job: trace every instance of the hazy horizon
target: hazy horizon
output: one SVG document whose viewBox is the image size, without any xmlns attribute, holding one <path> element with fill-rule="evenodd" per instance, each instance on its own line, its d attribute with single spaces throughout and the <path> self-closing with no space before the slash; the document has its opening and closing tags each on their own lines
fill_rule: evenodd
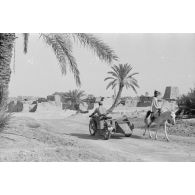
<svg viewBox="0 0 195 195">
<path fill-rule="evenodd" d="M 148 91 L 151 96 L 156 88 L 164 94 L 165 86 L 175 86 L 179 87 L 180 94 L 188 92 L 190 88 L 194 87 L 195 81 L 194 73 L 195 71 L 195 34 L 143 34 L 139 33 L 135 34 L 129 33 L 105 33 L 101 34 L 94 34 L 98 37 L 113 49 L 120 59 L 119 63 L 130 63 L 133 67 L 133 72 L 140 72 L 136 77 L 140 86 L 138 90 L 138 95 L 146 94 L 144 93 Z M 39 39 L 38 34 L 31 34 L 29 40 L 28 55 L 23 54 L 23 39 L 19 33 L 16 40 L 15 55 L 15 74 L 13 70 L 13 59 L 11 64 L 12 72 L 9 93 L 11 97 L 16 96 L 40 96 L 44 97 L 55 92 L 63 92 L 77 88 L 72 73 L 68 72 L 66 76 L 62 76 L 57 60 L 50 47 L 45 44 L 43 40 Z M 109 96 L 113 95 L 113 89 L 105 90 L 108 82 L 104 82 L 104 79 L 110 69 L 109 65 L 99 60 L 90 49 L 82 47 L 75 43 L 74 45 L 73 54 L 77 61 L 82 84 L 80 89 L 85 91 L 89 94 L 93 94 L 96 96 Z M 130 88 L 128 91 L 124 90 L 123 95 L 126 96 L 137 96 Z"/>
</svg>

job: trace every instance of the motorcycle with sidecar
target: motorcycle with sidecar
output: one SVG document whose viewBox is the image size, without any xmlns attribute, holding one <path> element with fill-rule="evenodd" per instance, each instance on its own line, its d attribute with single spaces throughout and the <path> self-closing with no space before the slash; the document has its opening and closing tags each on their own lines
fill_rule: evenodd
<svg viewBox="0 0 195 195">
<path fill-rule="evenodd" d="M 131 120 L 127 117 L 115 118 L 110 117 L 112 116 L 102 115 L 98 116 L 94 115 L 95 116 L 90 116 L 89 127 L 89 131 L 91 136 L 95 136 L 97 134 L 103 136 L 105 140 L 111 139 L 110 138 L 111 136 L 117 133 L 121 133 L 125 135 L 126 137 L 130 137 L 132 135 L 134 127 L 134 124 L 129 121 Z"/>
</svg>

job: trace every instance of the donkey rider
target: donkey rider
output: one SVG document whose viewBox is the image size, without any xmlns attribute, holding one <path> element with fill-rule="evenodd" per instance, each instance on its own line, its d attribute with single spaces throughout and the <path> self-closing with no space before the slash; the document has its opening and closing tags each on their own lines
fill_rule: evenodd
<svg viewBox="0 0 195 195">
<path fill-rule="evenodd" d="M 154 96 L 152 101 L 151 110 L 151 120 L 154 121 L 156 117 L 160 116 L 161 112 L 161 107 L 158 101 L 158 99 L 160 94 L 161 93 L 155 90 L 154 92 Z"/>
</svg>

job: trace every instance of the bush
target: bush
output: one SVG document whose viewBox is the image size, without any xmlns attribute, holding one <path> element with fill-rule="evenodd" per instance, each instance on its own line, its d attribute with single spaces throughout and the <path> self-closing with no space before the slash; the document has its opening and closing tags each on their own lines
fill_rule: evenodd
<svg viewBox="0 0 195 195">
<path fill-rule="evenodd" d="M 190 92 L 187 93 L 189 94 L 181 96 L 178 100 L 177 102 L 179 106 L 182 105 L 187 107 L 194 108 L 195 104 L 195 87 L 194 89 L 190 89 Z"/>
<path fill-rule="evenodd" d="M 12 117 L 12 114 L 7 112 L 6 109 L 1 109 L 0 112 L 0 132 L 5 128 L 8 126 L 9 122 Z"/>
<path fill-rule="evenodd" d="M 179 109 L 176 113 L 176 115 L 178 118 L 183 116 L 184 115 L 188 117 L 194 117 L 195 115 L 195 87 L 194 89 L 190 89 L 190 93 L 189 91 L 187 95 L 185 95 L 181 96 L 177 101 L 177 103 L 179 107 Z"/>
</svg>

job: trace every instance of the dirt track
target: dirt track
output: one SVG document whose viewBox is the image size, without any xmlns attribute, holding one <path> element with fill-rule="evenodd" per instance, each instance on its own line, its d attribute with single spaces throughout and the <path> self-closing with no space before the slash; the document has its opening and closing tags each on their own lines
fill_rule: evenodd
<svg viewBox="0 0 195 195">
<path fill-rule="evenodd" d="M 150 140 L 147 136 L 143 138 L 141 129 L 135 129 L 133 135 L 129 138 L 122 135 L 115 135 L 109 140 L 104 140 L 98 136 L 93 137 L 89 135 L 88 128 L 88 124 L 89 118 L 85 115 L 77 115 L 62 119 L 36 119 L 24 117 L 15 117 L 12 121 L 12 123 L 9 128 L 0 133 L 0 161 L 195 161 L 195 137 L 186 137 L 170 135 L 171 142 L 167 142 L 163 139 L 164 135 L 159 132 L 159 140 Z"/>
</svg>

